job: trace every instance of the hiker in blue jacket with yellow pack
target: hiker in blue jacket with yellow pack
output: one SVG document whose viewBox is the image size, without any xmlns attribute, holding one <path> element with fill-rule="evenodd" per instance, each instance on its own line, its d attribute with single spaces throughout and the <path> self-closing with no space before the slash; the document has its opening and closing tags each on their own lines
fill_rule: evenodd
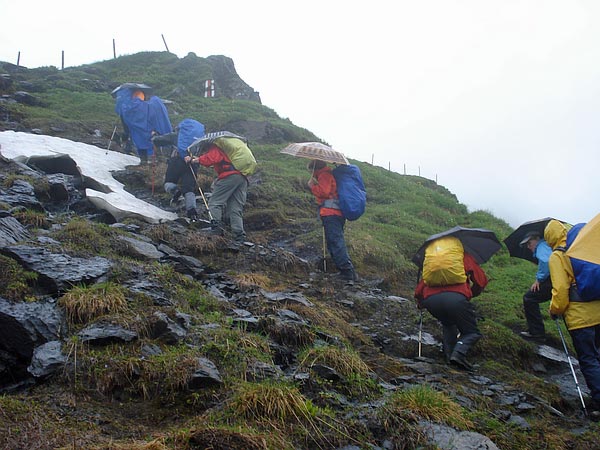
<svg viewBox="0 0 600 450">
<path fill-rule="evenodd" d="M 539 304 L 549 301 L 552 295 L 552 286 L 548 264 L 549 258 L 552 250 L 538 231 L 531 231 L 526 234 L 524 238 L 520 243 L 520 247 L 526 247 L 538 261 L 538 268 L 535 281 L 523 296 L 523 303 L 524 311 L 527 323 L 527 330 L 520 333 L 521 336 L 528 339 L 545 339 L 545 328 Z"/>
<path fill-rule="evenodd" d="M 591 403 L 587 408 L 590 419 L 600 420 L 600 295 L 594 295 L 595 299 L 586 298 L 584 280 L 580 278 L 577 283 L 577 271 L 573 269 L 581 260 L 573 260 L 564 253 L 568 241 L 567 228 L 559 220 L 551 220 L 547 225 L 544 232 L 544 238 L 554 251 L 549 258 L 549 266 L 552 283 L 552 296 L 549 311 L 552 317 L 563 316 L 579 361 L 580 370 L 583 374 L 591 396 Z M 598 284 L 600 280 L 596 277 L 590 280 L 593 288 L 593 284 Z"/>
<path fill-rule="evenodd" d="M 308 184 L 319 205 L 319 214 L 324 228 L 325 238 L 328 250 L 338 270 L 340 278 L 347 281 L 354 281 L 358 279 L 352 262 L 348 254 L 344 236 L 344 226 L 346 220 L 339 206 L 338 194 L 336 181 L 331 168 L 327 166 L 326 162 L 319 160 L 312 160 L 308 163 L 307 168 L 311 173 L 311 177 Z"/>
</svg>

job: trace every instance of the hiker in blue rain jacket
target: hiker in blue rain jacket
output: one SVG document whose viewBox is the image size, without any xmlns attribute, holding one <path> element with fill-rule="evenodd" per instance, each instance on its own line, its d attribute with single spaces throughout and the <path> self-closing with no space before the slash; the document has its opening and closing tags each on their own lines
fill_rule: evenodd
<svg viewBox="0 0 600 450">
<path fill-rule="evenodd" d="M 153 145 L 151 139 L 154 135 L 161 135 L 173 132 L 165 105 L 159 97 L 153 96 L 146 100 L 144 92 L 130 88 L 120 89 L 116 94 L 116 98 L 115 111 L 120 117 L 123 124 L 125 140 L 131 139 L 136 148 L 139 157 L 142 164 L 146 164 L 149 157 L 153 155 Z"/>
</svg>

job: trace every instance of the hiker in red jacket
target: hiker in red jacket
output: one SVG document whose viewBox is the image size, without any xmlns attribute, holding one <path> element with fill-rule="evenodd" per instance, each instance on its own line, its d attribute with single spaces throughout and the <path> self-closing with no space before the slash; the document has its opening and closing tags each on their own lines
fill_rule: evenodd
<svg viewBox="0 0 600 450">
<path fill-rule="evenodd" d="M 247 197 L 248 181 L 233 165 L 225 152 L 215 144 L 211 144 L 198 158 L 185 157 L 192 162 L 197 162 L 206 167 L 213 167 L 217 175 L 216 179 L 213 184 L 212 194 L 208 202 L 208 206 L 212 219 L 210 233 L 217 235 L 223 235 L 223 221 L 225 214 L 229 217 L 230 225 L 234 240 L 233 245 L 237 250 L 246 238 L 243 220 L 243 211 Z"/>
<path fill-rule="evenodd" d="M 338 202 L 337 185 L 331 169 L 324 161 L 318 160 L 311 160 L 308 164 L 307 168 L 312 174 L 308 184 L 319 205 L 319 212 L 323 225 L 325 234 L 325 238 L 328 250 L 336 266 L 340 272 L 339 275 L 343 280 L 350 281 L 355 281 L 357 278 L 352 262 L 349 257 L 344 238 L 344 230 L 345 220 L 339 206 Z"/>
<path fill-rule="evenodd" d="M 463 283 L 441 286 L 427 286 L 422 277 L 417 285 L 414 295 L 418 302 L 419 308 L 425 308 L 443 324 L 443 348 L 447 361 L 469 371 L 473 369 L 472 365 L 467 361 L 466 356 L 470 349 L 482 336 L 478 328 L 474 308 L 470 302 L 471 298 L 479 295 L 488 283 L 485 273 L 470 254 L 465 252 L 463 260 L 467 281 Z M 457 331 L 460 332 L 460 338 L 457 338 Z"/>
</svg>

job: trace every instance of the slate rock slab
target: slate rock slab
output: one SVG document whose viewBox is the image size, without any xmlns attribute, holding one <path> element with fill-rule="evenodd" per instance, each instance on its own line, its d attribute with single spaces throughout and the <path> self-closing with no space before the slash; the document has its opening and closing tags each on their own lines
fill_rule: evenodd
<svg viewBox="0 0 600 450">
<path fill-rule="evenodd" d="M 111 262 L 107 259 L 102 257 L 83 258 L 75 257 L 64 254 L 53 253 L 44 248 L 24 245 L 17 245 L 0 249 L 2 253 L 15 259 L 28 270 L 38 273 L 41 277 L 38 281 L 54 292 L 64 291 L 74 285 L 81 284 L 90 284 L 107 273 L 111 266 Z"/>
</svg>

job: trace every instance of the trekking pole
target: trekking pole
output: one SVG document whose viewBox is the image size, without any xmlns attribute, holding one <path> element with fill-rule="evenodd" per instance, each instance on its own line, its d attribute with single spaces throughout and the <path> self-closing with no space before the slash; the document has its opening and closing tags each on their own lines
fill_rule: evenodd
<svg viewBox="0 0 600 450">
<path fill-rule="evenodd" d="M 156 162 L 156 146 L 153 145 L 152 163 L 151 188 L 152 196 L 154 196 L 155 186 L 155 182 Z"/>
<path fill-rule="evenodd" d="M 209 209 L 208 203 L 204 194 L 199 184 L 195 173 L 193 169 L 190 161 L 189 167 L 199 192 L 202 198 L 208 214 L 211 223 L 214 219 Z M 193 156 L 189 148 L 187 150 L 188 155 L 193 159 Z"/>
<path fill-rule="evenodd" d="M 323 249 L 323 271 L 326 272 L 327 272 L 326 258 L 326 242 L 325 229 L 323 225 L 322 231 Z"/>
<path fill-rule="evenodd" d="M 105 155 L 108 155 L 108 151 L 109 151 L 113 140 L 117 129 L 117 125 L 115 125 L 109 141 Z"/>
<path fill-rule="evenodd" d="M 423 316 L 423 312 L 421 308 L 420 313 L 419 327 L 418 340 L 418 357 L 421 358 L 422 356 L 422 336 Z"/>
<path fill-rule="evenodd" d="M 567 347 L 563 334 L 557 317 L 555 320 L 558 330 L 563 346 L 565 353 L 569 363 L 570 368 L 579 396 L 583 409 L 584 414 L 587 418 L 587 411 L 580 387 L 574 369 Z"/>
</svg>

